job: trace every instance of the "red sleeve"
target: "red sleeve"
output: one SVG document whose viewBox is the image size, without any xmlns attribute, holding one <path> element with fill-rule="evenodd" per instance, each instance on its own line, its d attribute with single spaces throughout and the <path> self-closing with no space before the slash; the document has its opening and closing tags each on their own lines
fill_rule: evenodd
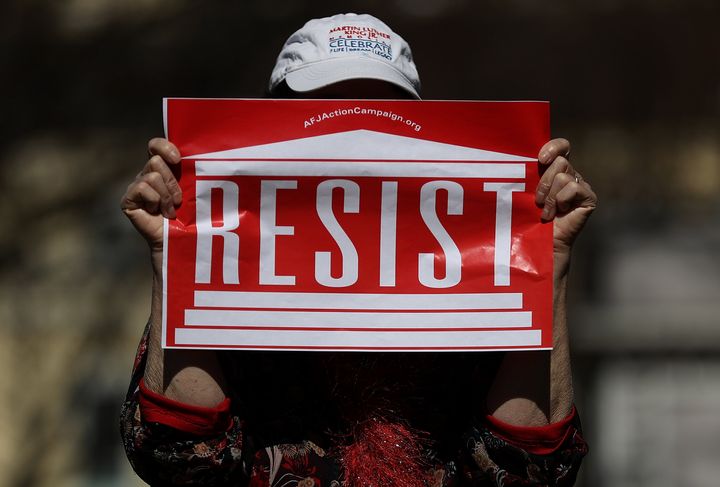
<svg viewBox="0 0 720 487">
<path fill-rule="evenodd" d="M 565 441 L 575 428 L 577 412 L 574 405 L 569 415 L 558 422 L 536 427 L 516 426 L 502 421 L 490 415 L 485 416 L 487 426 L 491 431 L 511 444 L 528 452 L 539 455 L 547 455 L 555 452 Z"/>
<path fill-rule="evenodd" d="M 184 432 L 201 436 L 207 436 L 223 433 L 231 427 L 232 423 L 230 412 L 230 399 L 226 398 L 216 406 L 212 408 L 190 405 L 173 400 L 150 390 L 145 386 L 144 381 L 140 379 L 139 386 L 139 403 L 141 415 L 144 421 L 162 424 Z"/>
</svg>

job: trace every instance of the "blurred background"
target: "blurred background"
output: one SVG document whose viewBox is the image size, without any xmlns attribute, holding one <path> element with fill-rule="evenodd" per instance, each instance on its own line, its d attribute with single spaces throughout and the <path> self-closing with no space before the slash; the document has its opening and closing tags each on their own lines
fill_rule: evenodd
<svg viewBox="0 0 720 487">
<path fill-rule="evenodd" d="M 0 123 L 0 486 L 141 486 L 121 450 L 117 420 L 137 342 L 149 310 L 150 281 L 148 251 L 119 211 L 119 197 L 145 162 L 146 140 L 162 133 L 161 100 L 162 96 L 261 97 L 276 56 L 285 38 L 308 19 L 345 11 L 369 12 L 383 19 L 412 44 L 427 99 L 546 99 L 552 102 L 553 134 L 573 141 L 573 162 L 601 196 L 601 207 L 578 243 L 574 262 L 571 319 L 577 397 L 591 447 L 578 486 L 714 486 L 720 477 L 720 123 L 720 3 L 715 0 L 484 0 L 375 0 L 343 2 L 288 0 L 190 2 L 186 0 L 4 0 L 0 5 L 0 65 L 3 113 Z"/>
</svg>

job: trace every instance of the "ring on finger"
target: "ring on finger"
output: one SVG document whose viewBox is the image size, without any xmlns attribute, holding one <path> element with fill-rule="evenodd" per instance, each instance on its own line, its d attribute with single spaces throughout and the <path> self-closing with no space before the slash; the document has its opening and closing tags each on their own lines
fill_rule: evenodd
<svg viewBox="0 0 720 487">
<path fill-rule="evenodd" d="M 579 184 L 583 179 L 582 180 L 582 176 L 578 175 L 580 174 L 576 172 L 574 176 L 575 180 L 575 182 Z"/>
</svg>

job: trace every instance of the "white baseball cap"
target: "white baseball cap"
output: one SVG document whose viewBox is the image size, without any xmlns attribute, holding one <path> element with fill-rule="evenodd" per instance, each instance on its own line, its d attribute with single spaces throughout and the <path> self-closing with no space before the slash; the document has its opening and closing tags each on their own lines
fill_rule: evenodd
<svg viewBox="0 0 720 487">
<path fill-rule="evenodd" d="M 370 15 L 349 13 L 308 21 L 303 27 L 288 38 L 281 51 L 271 75 L 269 89 L 271 94 L 283 80 L 294 92 L 305 92 L 324 87 L 337 82 L 353 79 L 376 79 L 392 83 L 419 99 L 420 82 L 409 44 L 380 20 Z"/>
</svg>

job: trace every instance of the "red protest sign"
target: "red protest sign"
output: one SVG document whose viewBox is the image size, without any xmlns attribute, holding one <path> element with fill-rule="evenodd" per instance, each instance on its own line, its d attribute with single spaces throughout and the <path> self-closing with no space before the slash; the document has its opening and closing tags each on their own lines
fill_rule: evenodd
<svg viewBox="0 0 720 487">
<path fill-rule="evenodd" d="M 172 348 L 203 348 L 305 350 L 458 350 L 549 349 L 552 343 L 552 226 L 541 224 L 533 196 L 538 180 L 537 151 L 549 137 L 547 102 L 434 102 L 346 100 L 227 100 L 167 99 L 165 103 L 166 132 L 184 156 L 178 175 L 184 203 L 165 227 L 163 345 Z"/>
</svg>

